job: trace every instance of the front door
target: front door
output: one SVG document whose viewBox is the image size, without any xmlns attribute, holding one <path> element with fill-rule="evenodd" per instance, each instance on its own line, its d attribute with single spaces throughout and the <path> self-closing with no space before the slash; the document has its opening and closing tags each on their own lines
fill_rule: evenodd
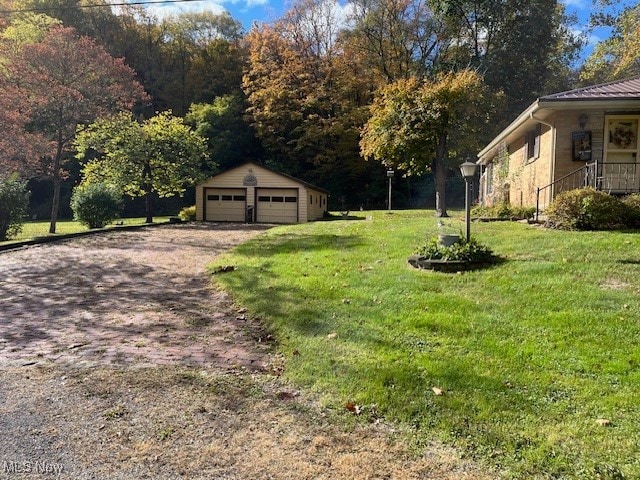
<svg viewBox="0 0 640 480">
<path fill-rule="evenodd" d="M 639 116 L 606 116 L 605 123 L 604 155 L 600 180 L 600 188 L 611 193 L 623 193 L 638 192 L 640 188 L 640 171 L 638 167 L 638 140 Z"/>
</svg>

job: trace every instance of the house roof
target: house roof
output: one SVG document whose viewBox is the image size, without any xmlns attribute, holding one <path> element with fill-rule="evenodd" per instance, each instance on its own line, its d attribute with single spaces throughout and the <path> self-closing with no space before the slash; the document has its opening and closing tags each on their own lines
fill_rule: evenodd
<svg viewBox="0 0 640 480">
<path fill-rule="evenodd" d="M 617 110 L 624 109 L 640 109 L 640 75 L 632 78 L 585 87 L 540 97 L 535 101 L 501 132 L 483 149 L 477 154 L 479 164 L 487 163 L 502 142 L 509 142 L 537 123 L 545 123 L 545 119 L 549 117 L 555 110 L 588 109 L 588 108 Z"/>
<path fill-rule="evenodd" d="M 540 97 L 540 101 L 575 100 L 613 99 L 627 99 L 640 97 L 640 76 L 592 86 L 585 87 Z"/>
<path fill-rule="evenodd" d="M 250 165 L 264 169 L 269 171 L 273 173 L 287 178 L 303 185 L 308 188 L 322 193 L 329 194 L 330 192 L 323 188 L 314 185 L 298 178 L 289 175 L 268 167 L 262 164 L 252 161 L 248 161 L 239 165 L 232 167 L 217 174 L 214 177 L 245 166 Z"/>
</svg>

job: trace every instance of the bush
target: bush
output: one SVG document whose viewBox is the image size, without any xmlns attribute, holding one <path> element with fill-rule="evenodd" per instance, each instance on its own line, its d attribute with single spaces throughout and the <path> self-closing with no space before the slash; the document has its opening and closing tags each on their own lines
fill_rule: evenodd
<svg viewBox="0 0 640 480">
<path fill-rule="evenodd" d="M 628 222 L 628 226 L 634 228 L 640 228 L 640 194 L 633 194 L 622 197 L 622 201 L 627 209 Z"/>
<path fill-rule="evenodd" d="M 8 240 L 21 232 L 24 221 L 24 217 L 27 211 L 30 193 L 26 189 L 26 181 L 22 181 L 16 176 L 12 176 L 4 179 L 0 179 L 0 241 Z"/>
<path fill-rule="evenodd" d="M 196 207 L 195 205 L 193 206 L 185 207 L 180 211 L 178 215 L 181 220 L 186 221 L 195 221 L 196 217 Z"/>
<path fill-rule="evenodd" d="M 630 223 L 629 209 L 621 200 L 605 192 L 596 190 L 592 188 L 582 188 L 563 192 L 555 198 L 545 212 L 547 216 L 547 226 L 567 230 L 601 230 L 625 228 Z"/>
<path fill-rule="evenodd" d="M 103 183 L 89 183 L 91 184 L 81 185 L 75 188 L 71 200 L 71 207 L 74 213 L 74 218 L 78 221 L 90 228 L 102 228 L 118 217 L 123 205 L 122 195 L 116 187 Z"/>
<path fill-rule="evenodd" d="M 437 238 L 429 239 L 426 244 L 418 249 L 415 253 L 431 260 L 460 261 L 479 263 L 490 263 L 496 260 L 496 257 L 488 247 L 481 244 L 472 238 L 469 240 L 462 239 L 452 245 L 447 247 L 443 246 L 438 242 Z"/>
<path fill-rule="evenodd" d="M 507 203 L 501 203 L 491 206 L 477 205 L 472 208 L 471 215 L 475 217 L 496 219 L 509 220 L 519 220 L 532 218 L 535 213 L 535 207 L 512 206 Z"/>
</svg>

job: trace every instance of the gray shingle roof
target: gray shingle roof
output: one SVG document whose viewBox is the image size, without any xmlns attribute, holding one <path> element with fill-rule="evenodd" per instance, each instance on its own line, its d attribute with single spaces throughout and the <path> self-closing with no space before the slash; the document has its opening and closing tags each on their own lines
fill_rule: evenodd
<svg viewBox="0 0 640 480">
<path fill-rule="evenodd" d="M 640 98 L 640 76 L 628 79 L 620 80 L 607 83 L 580 88 L 564 92 L 557 93 L 546 96 L 540 98 L 541 101 L 570 100 L 586 100 L 609 99 L 623 99 Z"/>
</svg>

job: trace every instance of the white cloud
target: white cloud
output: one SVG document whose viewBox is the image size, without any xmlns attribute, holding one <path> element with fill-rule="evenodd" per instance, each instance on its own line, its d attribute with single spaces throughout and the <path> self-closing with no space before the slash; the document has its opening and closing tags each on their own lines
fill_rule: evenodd
<svg viewBox="0 0 640 480">
<path fill-rule="evenodd" d="M 589 0 L 561 0 L 561 1 L 564 5 L 569 7 L 573 7 L 577 9 L 589 9 L 589 6 L 587 2 Z"/>
<path fill-rule="evenodd" d="M 209 0 L 196 0 L 187 2 L 166 4 L 155 4 L 146 6 L 147 11 L 160 19 L 168 17 L 168 16 L 177 15 L 181 13 L 194 12 L 210 11 L 216 14 L 220 14 L 228 10 L 223 5 Z"/>
<path fill-rule="evenodd" d="M 246 8 L 250 8 L 258 6 L 265 6 L 269 4 L 269 0 L 246 0 Z"/>
</svg>

